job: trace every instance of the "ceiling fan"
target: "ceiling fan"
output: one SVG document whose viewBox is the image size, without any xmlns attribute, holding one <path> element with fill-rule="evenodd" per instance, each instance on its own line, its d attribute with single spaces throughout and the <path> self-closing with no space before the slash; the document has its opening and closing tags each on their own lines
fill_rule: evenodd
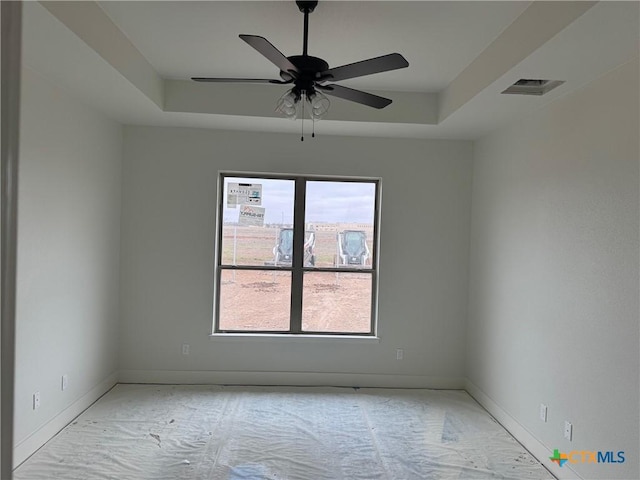
<svg viewBox="0 0 640 480">
<path fill-rule="evenodd" d="M 220 78 L 192 77 L 192 80 L 199 82 L 242 83 L 261 83 L 281 85 L 290 84 L 294 86 L 277 101 L 276 111 L 291 119 L 297 118 L 301 109 L 303 117 L 305 98 L 310 106 L 310 115 L 313 120 L 319 120 L 327 113 L 330 103 L 327 97 L 322 93 L 379 109 L 383 108 L 392 103 L 390 99 L 328 82 L 334 82 L 407 67 L 409 65 L 406 59 L 398 53 L 394 53 L 332 68 L 328 64 L 325 60 L 307 54 L 308 40 L 309 14 L 313 12 L 319 1 L 296 1 L 298 8 L 304 15 L 303 55 L 286 56 L 262 36 L 242 34 L 238 36 L 279 68 L 281 79 Z"/>
</svg>

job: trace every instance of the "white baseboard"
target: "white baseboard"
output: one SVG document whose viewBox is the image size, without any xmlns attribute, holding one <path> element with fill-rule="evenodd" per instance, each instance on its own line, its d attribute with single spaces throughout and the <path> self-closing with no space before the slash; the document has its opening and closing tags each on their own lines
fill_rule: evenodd
<svg viewBox="0 0 640 480">
<path fill-rule="evenodd" d="M 118 376 L 116 371 L 73 403 L 28 437 L 15 446 L 13 457 L 14 469 L 22 463 L 65 427 L 74 419 L 114 386 L 118 381 Z"/>
<path fill-rule="evenodd" d="M 194 384 L 256 385 L 326 386 L 363 387 L 402 388 L 463 389 L 465 384 L 463 377 L 445 377 L 402 375 L 334 373 L 272 372 L 238 371 L 178 371 L 156 370 L 121 370 L 119 376 L 120 383 Z"/>
<path fill-rule="evenodd" d="M 562 468 L 548 458 L 553 455 L 553 451 L 545 445 L 533 435 L 520 423 L 473 383 L 466 378 L 466 391 L 483 407 L 514 437 L 533 455 L 555 476 L 561 480 L 583 480 L 581 476 L 579 475 L 566 463 Z"/>
</svg>

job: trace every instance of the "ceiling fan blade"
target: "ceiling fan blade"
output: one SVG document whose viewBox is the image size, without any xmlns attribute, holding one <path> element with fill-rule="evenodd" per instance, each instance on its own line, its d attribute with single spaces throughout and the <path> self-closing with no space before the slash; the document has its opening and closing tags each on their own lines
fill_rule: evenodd
<svg viewBox="0 0 640 480">
<path fill-rule="evenodd" d="M 328 85 L 316 85 L 316 87 L 328 95 L 334 96 L 378 109 L 382 109 L 392 103 L 392 100 L 365 92 L 334 84 Z"/>
<path fill-rule="evenodd" d="M 395 53 L 369 59 L 354 63 L 333 68 L 322 72 L 318 81 L 326 80 L 335 81 L 339 81 L 363 76 L 398 69 L 409 67 L 409 64 L 405 58 L 399 53 Z"/>
<path fill-rule="evenodd" d="M 267 40 L 264 37 L 253 35 L 240 34 L 239 37 L 269 60 L 278 67 L 281 71 L 289 73 L 299 73 L 297 67 L 281 52 Z"/>
<path fill-rule="evenodd" d="M 193 77 L 190 79 L 197 82 L 218 83 L 258 83 L 281 84 L 288 84 L 293 82 L 293 79 L 287 81 L 267 79 L 236 78 L 222 78 L 200 77 Z"/>
</svg>

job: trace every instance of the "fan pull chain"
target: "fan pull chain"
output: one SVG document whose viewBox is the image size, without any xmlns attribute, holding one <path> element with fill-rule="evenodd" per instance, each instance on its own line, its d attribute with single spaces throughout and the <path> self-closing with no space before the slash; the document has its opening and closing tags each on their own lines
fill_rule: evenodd
<svg viewBox="0 0 640 480">
<path fill-rule="evenodd" d="M 302 121 L 302 128 L 301 141 L 304 141 L 304 93 L 303 91 L 302 102 L 302 113 L 301 117 Z"/>
<path fill-rule="evenodd" d="M 315 117 L 312 117 L 312 138 L 315 138 Z"/>
</svg>

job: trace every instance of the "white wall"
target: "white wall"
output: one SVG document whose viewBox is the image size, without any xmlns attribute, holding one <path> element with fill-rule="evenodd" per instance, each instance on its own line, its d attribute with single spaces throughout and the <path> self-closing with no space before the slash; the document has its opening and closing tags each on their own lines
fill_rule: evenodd
<svg viewBox="0 0 640 480">
<path fill-rule="evenodd" d="M 335 137 L 308 138 L 303 142 L 295 135 L 229 132 L 174 128 L 126 127 L 125 136 L 123 199 L 121 366 L 122 381 L 265 383 L 313 383 L 377 385 L 425 385 L 462 387 L 464 371 L 464 333 L 466 313 L 471 167 L 471 142 Z M 369 176 L 382 177 L 382 204 L 379 312 L 379 343 L 330 340 L 211 340 L 216 184 L 218 170 Z M 396 361 L 395 348 L 405 349 L 405 360 Z M 180 355 L 183 342 L 191 345 L 190 356 Z"/>
<path fill-rule="evenodd" d="M 74 100 L 66 93 L 47 83 L 30 70 L 24 68 L 22 88 L 19 205 L 15 417 L 16 465 L 114 382 L 117 366 L 118 341 L 119 265 L 122 146 L 122 127 Z M 32 408 L 32 394 L 37 391 L 41 393 L 41 406 L 36 412 Z M 60 387 L 62 374 L 69 374 L 69 388 L 63 392 Z"/>
<path fill-rule="evenodd" d="M 477 142 L 474 146 L 474 162 L 467 372 L 471 388 L 490 399 L 552 454 L 552 450 L 625 450 L 626 463 L 615 465 L 592 464 L 576 465 L 575 470 L 586 478 L 640 478 L 638 465 L 639 385 L 639 239 L 638 64 L 636 60 L 528 117 Z M 563 420 L 572 421 L 575 433 L 572 443 L 563 438 Z M 548 404 L 548 424 L 538 420 L 538 403 Z M 565 476 L 568 469 L 555 466 L 554 473 Z"/>
</svg>

